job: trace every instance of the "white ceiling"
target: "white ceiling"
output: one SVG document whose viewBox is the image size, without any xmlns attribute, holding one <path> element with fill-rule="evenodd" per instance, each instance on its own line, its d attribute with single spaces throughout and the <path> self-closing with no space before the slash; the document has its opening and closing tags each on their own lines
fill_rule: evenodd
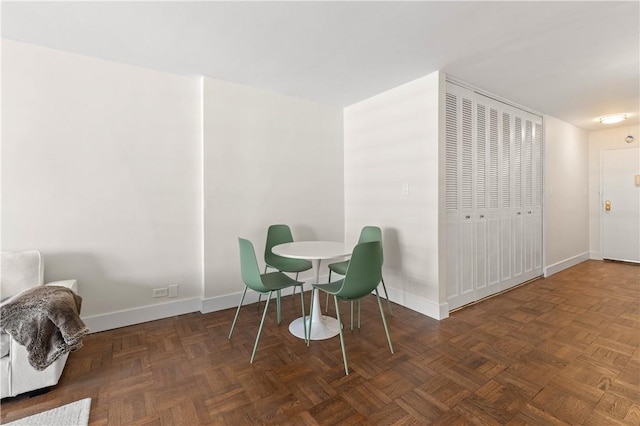
<svg viewBox="0 0 640 426">
<path fill-rule="evenodd" d="M 504 98 L 590 130 L 605 128 L 596 119 L 604 114 L 627 113 L 630 118 L 620 125 L 638 124 L 640 96 L 640 2 L 566 2 L 266 2 L 2 2 L 2 37 L 105 59 L 180 74 L 209 76 L 342 107 L 438 70 Z"/>
</svg>

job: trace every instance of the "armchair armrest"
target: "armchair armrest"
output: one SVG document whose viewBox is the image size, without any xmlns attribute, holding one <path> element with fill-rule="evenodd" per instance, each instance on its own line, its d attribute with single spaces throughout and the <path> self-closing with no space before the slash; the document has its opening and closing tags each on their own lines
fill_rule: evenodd
<svg viewBox="0 0 640 426">
<path fill-rule="evenodd" d="M 50 285 L 59 286 L 63 286 L 71 289 L 75 292 L 77 292 L 77 280 L 73 279 L 69 280 L 63 280 L 52 282 L 46 284 L 44 284 L 48 286 Z"/>
</svg>

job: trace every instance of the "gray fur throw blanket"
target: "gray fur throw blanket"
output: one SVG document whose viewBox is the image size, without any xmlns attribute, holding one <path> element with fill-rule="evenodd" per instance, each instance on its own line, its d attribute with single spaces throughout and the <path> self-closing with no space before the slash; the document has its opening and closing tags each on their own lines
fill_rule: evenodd
<svg viewBox="0 0 640 426">
<path fill-rule="evenodd" d="M 28 361 L 37 370 L 44 370 L 61 356 L 82 347 L 82 340 L 89 330 L 79 316 L 82 298 L 69 288 L 61 286 L 46 286 L 42 285 L 28 289 L 2 302 L 0 306 L 0 330 L 9 334 L 20 344 L 26 347 L 28 354 Z"/>
</svg>

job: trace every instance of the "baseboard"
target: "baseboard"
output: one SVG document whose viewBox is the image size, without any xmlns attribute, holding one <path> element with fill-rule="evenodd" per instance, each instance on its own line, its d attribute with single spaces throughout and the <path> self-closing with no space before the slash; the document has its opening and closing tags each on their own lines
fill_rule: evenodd
<svg viewBox="0 0 640 426">
<path fill-rule="evenodd" d="M 562 271 L 585 261 L 590 259 L 591 252 L 585 252 L 580 254 L 556 263 L 545 267 L 544 270 L 544 276 L 547 277 Z"/>
<path fill-rule="evenodd" d="M 202 302 L 200 312 L 204 314 L 218 311 L 231 308 L 236 308 L 242 296 L 242 291 L 236 293 L 202 299 Z M 243 305 L 254 303 L 258 301 L 259 294 L 254 291 L 249 289 L 246 294 L 243 303 Z M 281 295 L 283 296 L 292 294 L 292 288 L 281 290 Z M 305 286 L 305 290 L 309 290 L 310 286 Z M 264 302 L 265 298 L 263 295 L 262 299 Z"/>
<path fill-rule="evenodd" d="M 603 260 L 603 257 L 600 251 L 591 251 L 590 254 L 589 258 L 592 260 Z"/>
<path fill-rule="evenodd" d="M 391 301 L 422 314 L 437 320 L 448 318 L 449 314 L 449 307 L 448 303 L 439 304 L 434 302 L 394 288 L 387 287 Z"/>
<path fill-rule="evenodd" d="M 124 310 L 85 317 L 81 317 L 85 323 L 89 328 L 91 333 L 99 332 L 132 325 L 199 311 L 203 301 L 199 298 L 189 298 L 158 304 Z"/>
<path fill-rule="evenodd" d="M 237 307 L 243 292 L 239 291 L 235 293 L 208 298 L 196 298 L 182 299 L 165 303 L 135 308 L 85 317 L 82 318 L 92 333 L 99 332 L 194 312 L 200 312 L 204 314 Z M 393 288 L 388 288 L 392 301 L 426 316 L 439 320 L 449 317 L 449 303 L 439 304 Z M 243 304 L 250 304 L 258 301 L 258 293 L 248 290 Z M 293 289 L 289 288 L 282 291 L 283 296 L 290 295 Z M 311 289 L 310 281 L 306 281 L 305 290 L 307 291 Z M 321 277 L 320 282 L 326 282 L 326 277 Z"/>
</svg>

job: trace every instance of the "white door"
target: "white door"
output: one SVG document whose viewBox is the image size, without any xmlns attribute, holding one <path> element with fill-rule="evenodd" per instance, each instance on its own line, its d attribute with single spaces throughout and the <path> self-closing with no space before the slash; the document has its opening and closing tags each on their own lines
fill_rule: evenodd
<svg viewBox="0 0 640 426">
<path fill-rule="evenodd" d="M 451 310 L 509 288 L 541 275 L 542 243 L 542 211 L 541 207 L 542 191 L 542 121 L 540 117 L 484 96 L 457 85 L 448 83 L 445 101 L 445 199 L 447 223 L 446 237 L 447 257 L 447 301 Z"/>
<path fill-rule="evenodd" d="M 636 262 L 640 262 L 640 182 L 638 181 L 640 173 L 640 148 L 617 149 L 603 151 L 602 176 L 602 242 L 603 258 L 607 259 Z"/>
</svg>

